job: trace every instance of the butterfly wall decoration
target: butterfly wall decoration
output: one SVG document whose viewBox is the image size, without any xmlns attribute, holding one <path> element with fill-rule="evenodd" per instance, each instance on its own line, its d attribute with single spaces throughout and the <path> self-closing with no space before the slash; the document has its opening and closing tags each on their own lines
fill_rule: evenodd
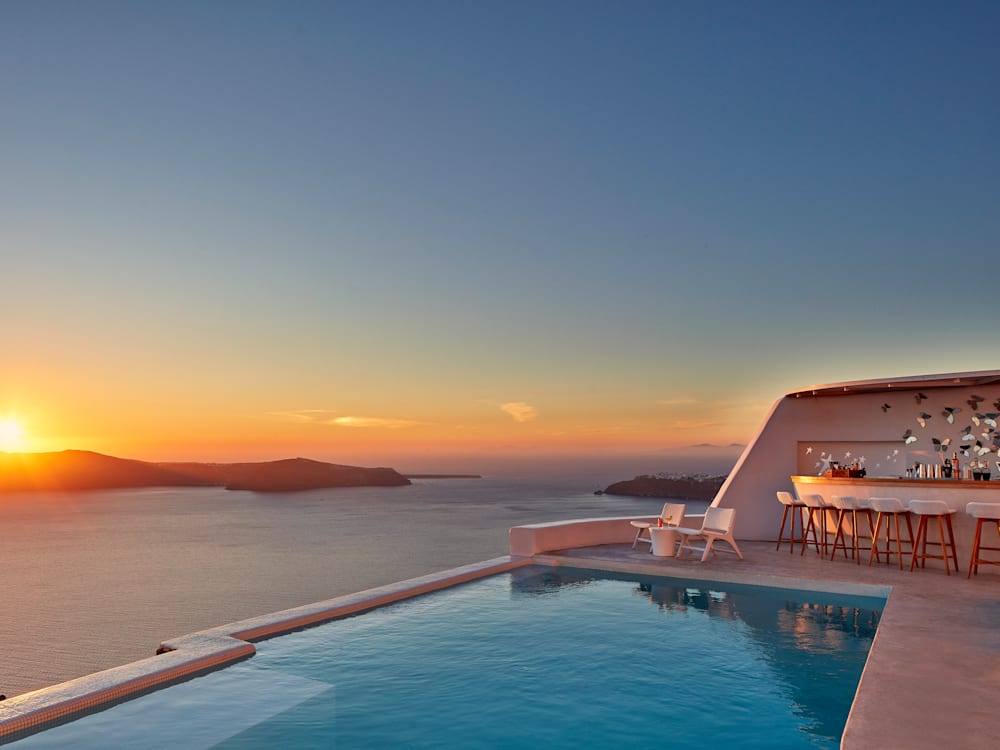
<svg viewBox="0 0 1000 750">
<path fill-rule="evenodd" d="M 946 421 L 950 424 L 954 423 L 954 414 L 961 412 L 961 408 L 949 407 L 944 407 L 942 414 L 946 419 Z"/>
<path fill-rule="evenodd" d="M 928 398 L 924 393 L 918 392 L 915 396 L 915 400 L 918 405 Z"/>
<path fill-rule="evenodd" d="M 921 427 L 926 427 L 927 420 L 931 419 L 933 416 L 925 412 L 921 412 L 919 416 L 917 417 L 917 421 Z"/>
<path fill-rule="evenodd" d="M 977 395 L 970 395 L 969 399 L 966 402 L 972 410 L 976 410 L 979 408 L 979 404 L 986 400 L 982 397 Z"/>
</svg>

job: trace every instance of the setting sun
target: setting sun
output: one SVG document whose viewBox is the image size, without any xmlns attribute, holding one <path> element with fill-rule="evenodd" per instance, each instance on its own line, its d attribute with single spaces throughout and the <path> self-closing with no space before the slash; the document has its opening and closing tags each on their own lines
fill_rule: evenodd
<svg viewBox="0 0 1000 750">
<path fill-rule="evenodd" d="M 0 449 L 7 451 L 11 451 L 18 450 L 21 446 L 22 430 L 21 426 L 16 420 L 10 419 L 0 420 Z"/>
</svg>

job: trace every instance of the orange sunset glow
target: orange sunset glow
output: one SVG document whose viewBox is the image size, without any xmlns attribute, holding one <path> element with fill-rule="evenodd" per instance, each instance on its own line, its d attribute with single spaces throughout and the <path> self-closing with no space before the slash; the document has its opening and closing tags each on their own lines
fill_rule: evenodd
<svg viewBox="0 0 1000 750">
<path fill-rule="evenodd" d="M 0 421 L 0 449 L 7 451 L 18 451 L 23 449 L 22 439 L 23 435 L 20 423 L 16 419 L 7 418 Z"/>
</svg>

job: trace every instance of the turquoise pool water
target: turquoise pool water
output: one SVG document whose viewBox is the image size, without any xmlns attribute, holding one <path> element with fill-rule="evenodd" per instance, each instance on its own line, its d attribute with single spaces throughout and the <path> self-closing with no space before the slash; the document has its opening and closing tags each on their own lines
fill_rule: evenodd
<svg viewBox="0 0 1000 750">
<path fill-rule="evenodd" d="M 882 599 L 614 574 L 563 568 L 533 567 L 491 577 L 257 644 L 259 654 L 244 663 L 140 698 L 14 743 L 16 748 L 236 748 L 523 747 L 567 748 L 660 745 L 677 749 L 731 746 L 746 748 L 837 748 L 883 605 Z"/>
</svg>

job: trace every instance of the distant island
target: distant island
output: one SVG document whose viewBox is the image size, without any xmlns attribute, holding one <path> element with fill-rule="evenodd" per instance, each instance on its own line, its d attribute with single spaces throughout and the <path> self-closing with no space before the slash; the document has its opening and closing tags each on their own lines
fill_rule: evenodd
<svg viewBox="0 0 1000 750">
<path fill-rule="evenodd" d="M 718 475 L 661 473 L 654 475 L 640 475 L 630 480 L 621 481 L 610 485 L 602 491 L 598 490 L 597 494 L 618 495 L 622 496 L 712 501 L 727 478 L 727 475 Z"/>
<path fill-rule="evenodd" d="M 40 490 L 84 490 L 145 487 L 218 486 L 231 490 L 245 490 L 263 492 L 285 492 L 342 487 L 384 486 L 402 486 L 411 484 L 409 479 L 390 468 L 372 468 L 333 464 L 302 458 L 253 463 L 214 463 L 174 462 L 156 463 L 113 457 L 90 451 L 68 450 L 51 453 L 0 453 L 0 492 Z"/>
</svg>

